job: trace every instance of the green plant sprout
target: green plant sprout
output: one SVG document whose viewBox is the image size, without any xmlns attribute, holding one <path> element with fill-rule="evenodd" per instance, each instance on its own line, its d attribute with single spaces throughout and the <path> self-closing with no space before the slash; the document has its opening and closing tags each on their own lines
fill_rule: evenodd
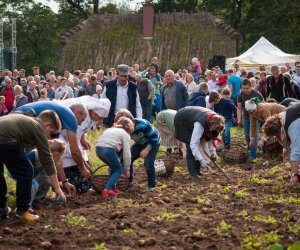
<svg viewBox="0 0 300 250">
<path fill-rule="evenodd" d="M 223 220 L 222 220 L 219 225 L 218 227 L 218 231 L 223 232 L 228 230 L 232 228 L 233 227 L 229 224 L 228 224 Z"/>
<path fill-rule="evenodd" d="M 105 247 L 106 243 L 107 242 L 102 242 L 100 243 L 95 245 L 95 250 L 109 250 Z"/>
<path fill-rule="evenodd" d="M 82 227 L 86 225 L 86 219 L 83 215 L 77 216 L 73 214 L 75 213 L 71 212 L 69 213 L 68 213 L 66 217 L 63 220 L 70 225 L 75 226 L 82 226 Z"/>
<path fill-rule="evenodd" d="M 254 221 L 265 223 L 273 224 L 277 222 L 277 220 L 273 217 L 269 215 L 267 217 L 258 215 L 255 215 L 253 218 Z"/>
</svg>

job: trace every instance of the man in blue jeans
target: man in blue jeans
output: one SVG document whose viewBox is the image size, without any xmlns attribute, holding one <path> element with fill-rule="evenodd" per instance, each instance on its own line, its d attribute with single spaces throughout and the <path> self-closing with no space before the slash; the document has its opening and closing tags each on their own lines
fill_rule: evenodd
<svg viewBox="0 0 300 250">
<path fill-rule="evenodd" d="M 245 102 L 255 97 L 259 98 L 261 102 L 265 102 L 263 97 L 259 92 L 252 88 L 251 83 L 249 79 L 245 78 L 242 82 L 242 92 L 238 95 L 237 102 L 237 115 L 238 123 L 239 125 L 243 125 L 244 130 L 244 134 L 247 144 L 247 145 L 250 150 L 250 155 L 249 160 L 255 160 L 257 156 L 257 138 L 254 139 L 254 145 L 251 149 L 250 146 L 250 118 L 248 113 L 245 108 Z M 243 113 L 243 117 L 242 116 Z M 243 122 L 242 121 L 243 118 Z"/>
<path fill-rule="evenodd" d="M 160 135 L 158 130 L 149 122 L 143 119 L 134 118 L 129 111 L 125 109 L 121 109 L 116 115 L 115 122 L 121 117 L 127 117 L 133 121 L 135 127 L 133 132 L 131 136 L 135 143 L 131 146 L 131 161 L 129 183 L 132 184 L 133 182 L 134 174 L 133 163 L 136 159 L 140 158 L 144 158 L 144 166 L 145 166 L 148 178 L 148 190 L 154 189 L 156 185 L 156 180 L 154 163 L 160 144 Z"/>
</svg>

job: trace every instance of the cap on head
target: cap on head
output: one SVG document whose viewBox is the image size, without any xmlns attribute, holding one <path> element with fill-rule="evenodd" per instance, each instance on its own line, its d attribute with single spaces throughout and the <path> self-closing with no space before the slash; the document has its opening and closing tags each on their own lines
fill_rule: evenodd
<svg viewBox="0 0 300 250">
<path fill-rule="evenodd" d="M 119 75 L 129 75 L 129 68 L 128 66 L 124 64 L 121 64 L 117 66 L 117 71 Z"/>
<path fill-rule="evenodd" d="M 245 102 L 245 108 L 247 112 L 251 112 L 255 111 L 257 105 L 256 104 L 254 100 L 254 98 Z"/>
</svg>

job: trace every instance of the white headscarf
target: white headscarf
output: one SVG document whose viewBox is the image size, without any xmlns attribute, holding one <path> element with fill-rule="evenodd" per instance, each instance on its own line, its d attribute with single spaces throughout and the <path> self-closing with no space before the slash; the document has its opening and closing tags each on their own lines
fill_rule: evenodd
<svg viewBox="0 0 300 250">
<path fill-rule="evenodd" d="M 253 97 L 252 99 L 245 102 L 245 108 L 247 112 L 251 112 L 255 111 L 257 104 L 256 106 L 255 100 Z"/>
</svg>

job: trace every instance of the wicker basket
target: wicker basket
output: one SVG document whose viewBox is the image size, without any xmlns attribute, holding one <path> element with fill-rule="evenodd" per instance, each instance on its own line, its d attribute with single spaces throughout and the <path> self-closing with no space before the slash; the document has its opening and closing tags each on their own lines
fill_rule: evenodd
<svg viewBox="0 0 300 250">
<path fill-rule="evenodd" d="M 173 175 L 174 171 L 174 168 L 176 160 L 174 159 L 173 159 L 172 155 L 166 152 L 166 156 L 157 158 L 154 163 L 156 176 L 161 177 L 167 178 Z"/>
<path fill-rule="evenodd" d="M 93 188 L 97 193 L 101 193 L 109 179 L 109 175 L 100 174 L 96 175 L 95 174 L 99 169 L 104 167 L 108 165 L 102 165 L 98 167 L 97 167 L 93 173 L 92 177 L 91 178 L 91 183 Z M 129 188 L 129 185 L 128 178 L 121 176 L 117 183 L 117 188 L 122 191 L 124 191 Z"/>
<path fill-rule="evenodd" d="M 241 163 L 245 163 L 247 160 L 249 156 L 248 152 L 242 145 L 236 144 L 230 144 L 230 147 L 226 148 L 225 147 L 222 151 L 223 159 L 227 162 L 232 163 L 230 164 Z"/>
</svg>

